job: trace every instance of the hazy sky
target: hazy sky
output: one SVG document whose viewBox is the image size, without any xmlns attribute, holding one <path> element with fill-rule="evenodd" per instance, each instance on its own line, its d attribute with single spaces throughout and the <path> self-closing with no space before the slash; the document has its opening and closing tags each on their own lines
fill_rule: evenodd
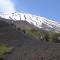
<svg viewBox="0 0 60 60">
<path fill-rule="evenodd" d="M 49 18 L 49 19 L 53 19 L 60 22 L 60 0 L 0 0 L 0 12 L 3 12 L 1 11 L 6 12 L 15 12 L 13 11 L 23 12 L 30 13 L 34 15 L 38 15 Z"/>
</svg>

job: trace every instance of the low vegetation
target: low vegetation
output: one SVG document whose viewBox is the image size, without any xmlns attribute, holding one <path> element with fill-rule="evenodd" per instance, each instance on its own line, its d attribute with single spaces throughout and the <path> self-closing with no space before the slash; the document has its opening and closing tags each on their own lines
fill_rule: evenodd
<svg viewBox="0 0 60 60">
<path fill-rule="evenodd" d="M 24 29 L 22 30 L 23 32 L 31 37 L 44 41 L 51 42 L 57 42 L 58 40 L 59 35 L 60 37 L 60 33 L 52 32 L 50 30 L 50 32 L 42 30 L 38 30 L 31 28 L 33 29 Z"/>
<path fill-rule="evenodd" d="M 23 31 L 24 34 L 26 34 L 31 37 L 35 38 L 39 40 L 50 42 L 58 42 L 58 37 L 60 37 L 60 33 L 53 32 L 51 31 L 47 31 L 39 29 L 33 29 L 35 28 L 27 29 L 29 28 L 25 29 L 17 28 L 18 31 Z M 60 40 L 60 39 L 59 38 L 59 40 Z"/>
<path fill-rule="evenodd" d="M 2 57 L 6 54 L 10 53 L 13 48 L 14 47 L 9 47 L 4 45 L 0 45 L 0 60 L 4 58 Z"/>
</svg>

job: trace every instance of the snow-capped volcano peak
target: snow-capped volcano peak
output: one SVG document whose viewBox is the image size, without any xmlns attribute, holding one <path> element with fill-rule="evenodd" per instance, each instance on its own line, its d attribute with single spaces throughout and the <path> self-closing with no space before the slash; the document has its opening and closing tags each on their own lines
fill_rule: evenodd
<svg viewBox="0 0 60 60">
<path fill-rule="evenodd" d="M 52 29 L 58 31 L 60 31 L 60 24 L 59 23 L 52 20 L 50 20 L 44 17 L 34 15 L 30 14 L 22 13 L 2 13 L 4 14 L 0 14 L 0 17 L 4 17 L 3 18 L 16 21 L 21 20 L 29 22 L 29 23 L 34 25 L 39 28 L 43 28 L 47 30 L 51 29 L 50 30 Z"/>
</svg>

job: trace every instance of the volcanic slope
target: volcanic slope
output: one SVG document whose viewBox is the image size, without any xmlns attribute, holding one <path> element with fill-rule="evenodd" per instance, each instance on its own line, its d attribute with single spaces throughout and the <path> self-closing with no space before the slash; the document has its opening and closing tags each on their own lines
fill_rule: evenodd
<svg viewBox="0 0 60 60">
<path fill-rule="evenodd" d="M 37 40 L 33 38 L 26 35 L 20 31 L 17 30 L 13 28 L 12 27 L 10 24 L 4 21 L 0 20 L 1 24 L 0 22 L 0 44 L 5 44 L 9 46 L 13 46 L 14 48 L 10 53 L 5 55 L 4 58 L 4 60 L 60 60 L 60 44 L 50 43 L 43 42 L 39 40 Z"/>
</svg>

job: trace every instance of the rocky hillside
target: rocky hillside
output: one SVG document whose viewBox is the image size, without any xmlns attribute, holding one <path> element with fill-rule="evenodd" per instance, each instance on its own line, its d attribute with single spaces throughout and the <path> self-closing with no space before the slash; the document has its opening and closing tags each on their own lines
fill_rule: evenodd
<svg viewBox="0 0 60 60">
<path fill-rule="evenodd" d="M 0 16 L 0 17 L 4 17 L 3 18 L 15 21 L 19 21 L 18 20 L 20 21 L 21 20 L 29 22 L 29 23 L 34 25 L 39 28 L 41 28 L 48 31 L 52 31 L 59 32 L 60 30 L 60 23 L 57 22 L 46 18 L 44 17 L 34 15 L 30 14 L 22 13 L 3 13 L 5 14 L 1 13 Z"/>
</svg>

